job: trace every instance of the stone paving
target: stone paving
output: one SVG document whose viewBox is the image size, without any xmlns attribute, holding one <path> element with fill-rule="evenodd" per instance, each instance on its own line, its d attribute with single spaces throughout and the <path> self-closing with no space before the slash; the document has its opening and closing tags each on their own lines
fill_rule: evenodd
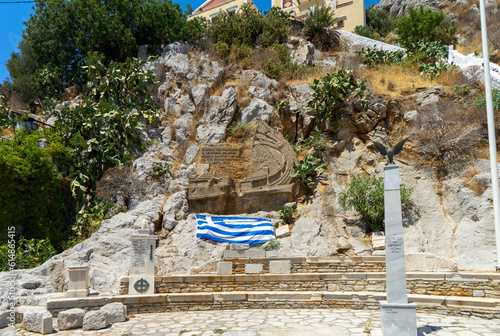
<svg viewBox="0 0 500 336">
<path fill-rule="evenodd" d="M 131 316 L 127 322 L 115 323 L 106 329 L 95 331 L 85 331 L 78 329 L 56 333 L 58 335 L 91 335 L 130 336 L 134 335 L 169 336 L 215 336 L 219 335 L 228 336 L 375 336 L 381 335 L 380 328 L 380 312 L 369 310 L 292 309 L 243 309 L 239 310 L 174 312 L 166 313 L 142 314 Z M 457 317 L 417 313 L 418 325 L 418 335 L 447 336 L 500 336 L 500 319 L 490 320 L 473 317 Z M 39 335 L 33 333 L 18 331 L 22 335 Z M 6 329 L 0 330 L 0 334 Z"/>
</svg>

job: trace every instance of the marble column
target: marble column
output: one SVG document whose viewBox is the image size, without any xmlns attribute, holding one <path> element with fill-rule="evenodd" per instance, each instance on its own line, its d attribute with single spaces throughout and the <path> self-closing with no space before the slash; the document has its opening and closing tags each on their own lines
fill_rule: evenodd
<svg viewBox="0 0 500 336">
<path fill-rule="evenodd" d="M 386 254 L 386 279 L 387 301 L 381 301 L 381 308 L 382 332 L 384 336 L 417 336 L 416 317 L 416 305 L 413 303 L 408 303 L 407 295 L 403 232 L 400 189 L 399 166 L 393 165 L 385 166 L 384 173 L 384 196 L 385 218 Z"/>
</svg>

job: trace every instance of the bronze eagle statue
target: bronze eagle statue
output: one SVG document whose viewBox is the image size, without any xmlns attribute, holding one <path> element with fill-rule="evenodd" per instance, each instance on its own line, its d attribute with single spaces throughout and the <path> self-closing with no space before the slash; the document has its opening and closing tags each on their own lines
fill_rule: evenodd
<svg viewBox="0 0 500 336">
<path fill-rule="evenodd" d="M 387 148 L 382 144 L 376 141 L 372 141 L 377 151 L 384 156 L 387 156 L 388 161 L 387 159 L 386 165 L 393 164 L 395 164 L 393 158 L 396 155 L 400 153 L 403 148 L 404 143 L 409 139 L 405 138 L 397 143 L 393 149 L 391 141 L 389 141 L 389 147 Z"/>
</svg>

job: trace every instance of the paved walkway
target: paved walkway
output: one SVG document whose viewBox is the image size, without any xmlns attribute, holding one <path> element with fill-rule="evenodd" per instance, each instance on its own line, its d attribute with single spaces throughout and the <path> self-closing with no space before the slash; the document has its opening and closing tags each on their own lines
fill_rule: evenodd
<svg viewBox="0 0 500 336">
<path fill-rule="evenodd" d="M 365 336 L 370 335 L 367 331 L 371 330 L 371 336 L 381 335 L 380 328 L 380 312 L 368 310 L 293 309 L 244 309 L 239 310 L 174 312 L 170 313 L 141 314 L 131 317 L 128 321 L 121 323 L 115 323 L 109 328 L 97 331 L 84 331 L 80 329 L 62 332 L 57 332 L 57 335 L 92 335 L 129 336 L 133 335 L 172 336 L 237 336 Z M 417 313 L 418 325 L 418 335 L 447 336 L 500 336 L 500 319 L 489 320 L 472 317 L 452 317 Z M 38 335 L 33 333 L 19 332 L 24 335 Z"/>
</svg>

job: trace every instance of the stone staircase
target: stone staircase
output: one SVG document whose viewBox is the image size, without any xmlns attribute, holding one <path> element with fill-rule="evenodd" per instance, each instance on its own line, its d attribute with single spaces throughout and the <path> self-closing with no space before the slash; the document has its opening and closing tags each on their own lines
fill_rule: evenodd
<svg viewBox="0 0 500 336">
<path fill-rule="evenodd" d="M 129 277 L 122 277 L 120 284 L 120 295 L 102 295 L 83 298 L 48 298 L 46 305 L 48 310 L 53 314 L 71 308 L 97 309 L 106 304 L 113 302 L 123 302 L 131 313 L 161 312 L 168 311 L 239 309 L 246 308 L 324 308 L 379 309 L 379 301 L 386 299 L 385 290 L 385 261 L 383 256 L 356 257 L 341 256 L 329 258 L 280 258 L 266 255 L 264 251 L 247 252 L 238 252 L 242 257 L 235 257 L 233 252 L 227 253 L 219 266 L 219 273 L 231 273 L 229 274 L 173 275 L 155 277 L 155 294 L 141 295 L 128 295 Z M 471 273 L 451 271 L 447 272 L 407 272 L 407 287 L 409 300 L 416 303 L 418 311 L 438 314 L 477 316 L 485 318 L 500 318 L 500 273 Z"/>
</svg>

